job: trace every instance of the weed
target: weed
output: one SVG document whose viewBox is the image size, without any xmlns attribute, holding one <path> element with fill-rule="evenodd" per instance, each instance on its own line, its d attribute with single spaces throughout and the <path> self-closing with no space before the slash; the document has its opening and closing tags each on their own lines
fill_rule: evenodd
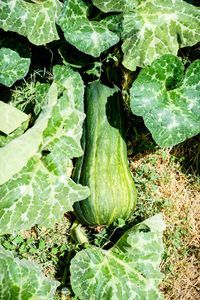
<svg viewBox="0 0 200 300">
<path fill-rule="evenodd" d="M 49 83 L 51 80 L 50 74 L 48 72 L 44 71 L 35 71 L 30 77 L 30 78 L 26 80 L 24 79 L 22 84 L 19 86 L 17 86 L 12 90 L 10 102 L 17 108 L 29 114 L 29 113 L 32 114 L 34 110 L 35 115 L 39 114 L 45 101 L 45 94 L 46 94 L 49 87 Z M 37 80 L 39 76 L 40 81 L 37 81 Z"/>
<path fill-rule="evenodd" d="M 5 249 L 14 251 L 19 258 L 25 258 L 29 260 L 34 261 L 42 266 L 44 273 L 49 277 L 54 278 L 62 275 L 62 269 L 61 265 L 67 252 L 71 251 L 74 246 L 70 241 L 69 234 L 69 228 L 72 224 L 64 217 L 63 220 L 50 229 L 46 229 L 45 227 L 36 226 L 30 230 L 22 232 L 18 235 L 15 236 L 11 235 L 7 235 L 0 237 L 0 242 Z"/>
</svg>

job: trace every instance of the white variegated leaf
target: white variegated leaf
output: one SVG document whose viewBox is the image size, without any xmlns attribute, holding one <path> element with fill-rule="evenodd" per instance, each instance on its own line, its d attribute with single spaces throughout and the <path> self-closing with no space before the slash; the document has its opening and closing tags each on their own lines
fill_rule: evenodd
<svg viewBox="0 0 200 300">
<path fill-rule="evenodd" d="M 189 4 L 182 0 L 148 0 L 140 2 L 142 3 L 132 12 L 127 13 L 124 15 L 123 26 L 123 31 L 122 35 L 123 43 L 122 49 L 124 54 L 124 58 L 123 63 L 125 67 L 131 70 L 135 70 L 137 66 L 143 67 L 152 63 L 152 61 L 167 53 L 175 55 L 177 54 L 179 48 L 195 45 L 200 39 L 200 9 Z"/>
<path fill-rule="evenodd" d="M 185 72 L 184 67 L 180 60 L 176 56 L 170 55 L 165 55 L 153 62 L 151 66 L 147 67 L 141 71 L 137 78 L 134 82 L 130 91 L 131 99 L 131 108 L 133 113 L 143 117 L 145 124 L 152 134 L 155 141 L 162 147 L 171 147 L 199 133 L 200 131 L 200 60 L 197 60 L 192 63 Z"/>
<path fill-rule="evenodd" d="M 7 86 L 7 87 L 11 87 L 16 81 L 23 78 L 28 72 L 30 64 L 30 58 L 26 58 L 22 57 L 15 51 L 8 48 L 1 48 L 0 51 L 0 83 Z"/>
<path fill-rule="evenodd" d="M 7 181 L 14 175 L 20 171 L 36 153 L 38 153 L 39 146 L 41 145 L 43 137 L 43 132 L 47 126 L 48 121 L 51 117 L 53 108 L 56 104 L 58 100 L 57 97 L 57 87 L 54 82 L 51 87 L 47 96 L 48 100 L 46 106 L 36 121 L 34 126 L 25 132 L 24 134 L 13 140 L 0 149 L 0 185 L 4 184 Z"/>
<path fill-rule="evenodd" d="M 48 43 L 59 38 L 58 35 L 55 22 L 62 7 L 61 1 L 57 0 L 48 0 L 37 2 L 32 2 L 24 0 L 0 0 L 0 27 L 6 31 L 13 31 L 18 33 L 28 38 L 30 42 L 36 45 L 40 45 Z"/>
<path fill-rule="evenodd" d="M 27 121 L 26 121 L 19 127 L 11 133 L 10 134 L 5 136 L 6 135 L 2 134 L 0 136 L 0 149 L 10 142 L 14 139 L 22 135 L 25 131 L 28 128 L 30 119 L 28 117 Z M 0 179 L 1 181 L 1 176 Z"/>
<path fill-rule="evenodd" d="M 19 127 L 20 127 L 22 123 L 28 120 L 28 115 L 9 104 L 0 101 L 0 131 L 1 131 L 8 135 Z"/>
<path fill-rule="evenodd" d="M 7 251 L 0 246 L 0 271 L 1 269 L 0 278 L 0 299 L 3 300 L 31 299 L 36 300 L 53 300 L 56 289 L 59 284 L 56 280 L 51 280 L 44 276 L 40 267 L 33 263 L 29 261 L 25 260 L 20 260 L 17 258 L 15 258 L 11 252 Z"/>
<path fill-rule="evenodd" d="M 84 300 L 90 299 L 93 300 L 97 299 L 100 300 L 108 299 L 113 300 L 120 300 L 129 299 L 133 300 L 154 299 L 159 300 L 164 299 L 158 287 L 163 277 L 159 270 L 159 266 L 161 261 L 163 250 L 162 236 L 165 226 L 160 213 L 128 230 L 110 250 L 105 250 L 95 247 L 88 248 L 81 251 L 72 259 L 70 268 L 71 274 L 71 282 L 74 293 L 79 299 Z"/>
<path fill-rule="evenodd" d="M 90 21 L 87 17 L 88 6 L 81 0 L 67 0 L 65 4 L 61 14 L 58 20 L 58 24 L 61 28 L 67 41 L 73 45 L 81 51 L 92 56 L 97 57 L 103 52 L 118 42 L 119 38 L 116 33 L 110 31 L 106 25 L 96 21 Z"/>
<path fill-rule="evenodd" d="M 68 165 L 63 161 L 64 167 L 59 168 L 59 164 L 53 164 L 52 161 L 48 164 L 39 157 L 33 157 L 21 171 L 5 184 L 0 187 L 0 193 L 1 197 L 0 204 L 0 234 L 17 232 L 19 230 L 29 229 L 36 224 L 42 224 L 49 227 L 61 218 L 65 212 L 73 210 L 72 206 L 75 202 L 87 197 L 88 195 L 88 189 L 74 183 L 70 178 L 72 166 L 69 160 Z"/>
<path fill-rule="evenodd" d="M 19 137 L 13 140 L 0 150 L 2 154 L 0 161 L 1 178 L 0 195 L 0 234 L 11 233 L 20 230 L 28 229 L 35 224 L 44 224 L 47 226 L 51 226 L 61 218 L 65 212 L 72 210 L 73 203 L 88 197 L 88 188 L 74 183 L 70 178 L 73 166 L 71 158 L 81 156 L 83 152 L 80 145 L 80 141 L 82 133 L 82 126 L 85 116 L 83 112 L 83 102 L 84 86 L 80 75 L 69 68 L 65 66 L 56 66 L 54 70 L 55 76 L 55 80 L 49 90 L 47 103 L 34 126 Z"/>
<path fill-rule="evenodd" d="M 200 41 L 200 8 L 192 5 L 182 0 L 130 0 L 132 1 L 122 0 L 118 1 L 112 0 L 105 1 L 101 0 L 93 0 L 94 5 L 105 12 L 123 12 L 122 31 L 121 37 L 123 42 L 122 46 L 122 50 L 124 54 L 123 65 L 128 69 L 134 71 L 137 66 L 143 67 L 152 63 L 156 59 L 165 54 L 171 54 L 176 55 L 179 49 L 180 48 L 194 45 Z"/>
<path fill-rule="evenodd" d="M 113 0 L 92 0 L 93 4 L 97 7 L 104 12 L 123 12 L 132 10 L 142 1 L 140 0 L 121 0 L 117 1 Z"/>
</svg>

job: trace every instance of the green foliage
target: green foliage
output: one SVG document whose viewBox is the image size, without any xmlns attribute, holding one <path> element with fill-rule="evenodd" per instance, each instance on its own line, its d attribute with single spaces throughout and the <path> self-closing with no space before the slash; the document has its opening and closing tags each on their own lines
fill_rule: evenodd
<svg viewBox="0 0 200 300">
<path fill-rule="evenodd" d="M 120 0 L 116 2 L 117 1 L 111 0 L 106 1 L 100 0 L 92 0 L 92 1 L 94 4 L 96 6 L 101 10 L 104 12 L 124 12 L 129 11 L 134 9 L 138 6 L 141 1 L 142 0 Z"/>
<path fill-rule="evenodd" d="M 42 109 L 46 103 L 47 97 L 46 98 L 50 85 L 50 83 L 41 83 L 37 81 L 33 78 L 32 77 L 30 82 L 28 81 L 19 86 L 18 86 L 13 90 L 11 100 L 10 99 L 11 104 L 20 110 L 31 114 L 37 116 L 38 116 Z M 33 110 L 34 110 L 34 114 L 33 114 Z"/>
<path fill-rule="evenodd" d="M 19 233 L 16 235 L 5 235 L 0 237 L 0 243 L 6 250 L 10 250 L 14 252 L 17 257 L 21 259 L 27 259 L 35 262 L 41 266 L 44 274 L 51 278 L 55 278 L 58 279 L 61 273 L 60 268 L 62 264 L 62 260 L 65 261 L 65 256 L 68 252 L 73 251 L 76 246 L 70 241 L 69 236 L 69 228 L 71 224 L 65 217 L 51 228 L 47 228 L 43 226 L 36 226 L 32 229 L 24 232 Z M 57 274 L 59 271 L 59 275 Z"/>
<path fill-rule="evenodd" d="M 59 284 L 57 281 L 47 279 L 43 274 L 40 268 L 36 265 L 31 262 L 19 259 L 14 257 L 11 252 L 7 251 L 0 246 L 0 258 L 1 278 L 0 282 L 1 298 L 2 300 L 25 299 L 38 299 L 45 300 L 47 299 L 52 300 L 56 289 Z"/>
<path fill-rule="evenodd" d="M 29 125 L 29 119 L 26 121 L 20 126 L 18 128 L 8 135 L 1 134 L 0 137 L 0 148 L 5 146 L 8 143 L 14 139 L 22 135 L 27 129 Z"/>
<path fill-rule="evenodd" d="M 95 0 L 92 2 L 105 12 L 123 12 L 122 31 L 122 42 L 123 40 L 122 50 L 124 54 L 123 64 L 126 68 L 134 71 L 137 66 L 143 67 L 152 63 L 156 59 L 165 54 L 170 53 L 176 55 L 180 47 L 192 46 L 200 41 L 200 12 L 199 8 L 193 6 L 181 0 L 147 0 L 143 1 L 139 0 L 127 1 L 117 1 L 113 0 L 107 1 Z"/>
<path fill-rule="evenodd" d="M 80 50 L 87 54 L 97 57 L 104 51 L 111 47 L 112 45 L 116 44 L 119 40 L 118 36 L 114 33 L 108 30 L 106 24 L 102 24 L 96 21 L 91 21 L 87 18 L 87 14 L 88 6 L 81 0 L 70 0 L 65 2 L 64 8 L 58 20 L 58 24 L 60 25 L 62 30 L 64 31 L 64 35 L 67 41 L 73 45 Z"/>
<path fill-rule="evenodd" d="M 200 34 L 199 30 L 200 26 L 200 13 L 199 9 L 192 6 L 181 0 L 171 1 L 173 0 L 155 0 L 151 1 L 140 1 L 141 3 L 133 13 L 127 13 L 124 18 L 123 27 L 124 29 L 122 38 L 124 42 L 123 43 L 122 49 L 124 53 L 124 59 L 123 63 L 125 67 L 131 70 L 135 70 L 136 66 L 144 67 L 160 56 L 169 53 L 176 55 L 179 48 L 194 45 L 200 40 Z M 132 31 L 132 27 L 136 29 Z"/>
<path fill-rule="evenodd" d="M 184 75 L 184 67 L 180 60 L 176 57 L 171 55 L 166 55 L 153 62 L 151 66 L 147 67 L 141 71 L 134 83 L 130 91 L 131 97 L 131 108 L 133 113 L 140 116 L 143 116 L 146 126 L 151 132 L 154 139 L 160 146 L 165 147 L 173 146 L 199 133 L 200 131 L 200 120 L 199 116 L 200 112 L 200 60 L 197 60 L 190 65 Z"/>
<path fill-rule="evenodd" d="M 8 135 L 9 134 L 18 128 L 23 123 L 28 120 L 28 115 L 10 105 L 0 101 L 0 131 L 1 131 Z"/>
<path fill-rule="evenodd" d="M 82 81 L 79 75 L 66 67 L 55 67 L 55 81 L 52 85 L 49 91 L 47 104 L 43 111 L 39 116 L 34 126 L 28 130 L 21 136 L 13 140 L 4 147 L 0 149 L 1 154 L 0 167 L 2 171 L 0 181 L 1 181 L 0 192 L 1 196 L 0 209 L 0 229 L 1 234 L 16 232 L 18 230 L 27 229 L 36 224 L 53 225 L 67 211 L 72 210 L 72 206 L 74 202 L 88 197 L 88 189 L 75 184 L 70 178 L 72 167 L 71 158 L 82 155 L 82 150 L 80 146 L 80 141 L 82 130 L 82 123 L 84 118 L 82 98 L 83 100 L 83 86 Z M 79 89 L 74 90 L 79 79 Z M 58 91 L 63 92 L 63 96 L 58 97 Z"/>
<path fill-rule="evenodd" d="M 163 299 L 163 298 L 157 287 L 163 277 L 159 270 L 159 266 L 163 250 L 162 238 L 162 234 L 165 227 L 161 215 L 157 215 L 137 225 L 126 232 L 111 249 L 107 251 L 94 247 L 88 248 L 79 252 L 71 261 L 71 282 L 74 293 L 81 299 L 124 299 Z"/>
<path fill-rule="evenodd" d="M 28 38 L 30 42 L 36 45 L 42 45 L 50 42 L 59 38 L 57 31 L 55 22 L 62 7 L 61 1 L 55 0 L 51 0 L 39 1 L 34 3 L 24 0 L 13 0 L 9 1 L 5 0 L 0 0 L 0 16 L 1 14 L 0 23 L 0 27 L 6 31 L 10 30 L 18 33 Z"/>
<path fill-rule="evenodd" d="M 30 58 L 26 58 L 20 57 L 18 53 L 8 48 L 1 48 L 0 51 L 0 83 L 1 83 L 9 87 L 11 87 L 16 81 L 25 77 L 29 69 L 30 63 Z"/>
</svg>

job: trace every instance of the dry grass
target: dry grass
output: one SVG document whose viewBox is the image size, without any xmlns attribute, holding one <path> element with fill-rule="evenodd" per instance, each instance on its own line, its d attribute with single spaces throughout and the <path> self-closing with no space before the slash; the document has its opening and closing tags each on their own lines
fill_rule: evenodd
<svg viewBox="0 0 200 300">
<path fill-rule="evenodd" d="M 166 276 L 166 278 L 161 287 L 162 290 L 165 295 L 165 300 L 199 300 L 200 296 L 200 288 L 199 267 L 199 263 L 195 256 L 194 255 L 181 259 L 174 259 L 174 266 L 171 275 Z"/>
<path fill-rule="evenodd" d="M 163 212 L 167 228 L 165 233 L 164 240 L 166 247 L 166 251 L 162 266 L 162 270 L 165 274 L 165 279 L 160 287 L 163 292 L 166 300 L 200 300 L 200 207 L 200 186 L 197 177 L 184 174 L 181 170 L 181 165 L 177 162 L 169 151 L 157 150 L 156 152 L 136 155 L 133 159 L 131 165 L 133 173 L 139 169 L 143 168 L 144 172 L 143 176 L 147 177 L 146 190 L 147 197 L 153 199 L 153 205 L 149 212 L 150 216 L 155 211 L 161 210 Z M 143 192 L 139 201 L 143 201 L 146 206 Z M 178 151 L 181 151 L 179 147 Z"/>
</svg>

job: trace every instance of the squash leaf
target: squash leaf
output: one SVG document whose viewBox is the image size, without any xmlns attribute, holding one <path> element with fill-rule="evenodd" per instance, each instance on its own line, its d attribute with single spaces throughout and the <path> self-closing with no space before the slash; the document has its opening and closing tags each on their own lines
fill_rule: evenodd
<svg viewBox="0 0 200 300">
<path fill-rule="evenodd" d="M 123 16 L 122 27 L 123 29 L 121 37 L 123 42 L 122 46 L 122 50 L 124 54 L 123 65 L 128 69 L 134 71 L 137 66 L 143 67 L 152 63 L 156 59 L 167 53 L 175 55 L 177 54 L 179 48 L 193 45 L 200 41 L 200 9 L 182 0 L 134 0 L 130 1 L 124 0 L 119 1 L 111 0 L 107 1 L 99 0 L 93 0 L 94 5 L 106 12 L 124 12 Z"/>
<path fill-rule="evenodd" d="M 101 10 L 106 13 L 111 12 L 122 12 L 129 11 L 133 9 L 138 6 L 138 4 L 142 1 L 140 0 L 118 0 L 120 1 L 110 0 L 105 1 L 103 0 L 92 0 L 93 4 Z"/>
<path fill-rule="evenodd" d="M 21 123 L 23 124 L 11 133 L 9 135 L 1 134 L 0 135 L 0 148 L 5 146 L 8 143 L 14 139 L 22 135 L 25 131 L 28 128 L 30 119 L 28 117 L 28 120 L 23 123 Z"/>
<path fill-rule="evenodd" d="M 0 148 L 0 185 L 1 185 L 10 179 L 14 175 L 19 172 L 38 151 L 39 147 L 42 142 L 42 134 L 48 124 L 48 122 L 51 117 L 53 108 L 56 104 L 57 100 L 57 88 L 55 82 L 51 87 L 47 96 L 48 100 L 46 106 L 36 121 L 34 126 L 28 130 L 22 135 L 15 139 L 14 139 L 4 147 Z"/>
<path fill-rule="evenodd" d="M 199 133 L 200 131 L 200 60 L 194 61 L 188 68 L 184 75 L 184 66 L 178 58 L 169 54 L 162 57 L 154 61 L 151 66 L 147 67 L 140 72 L 137 78 L 134 82 L 130 91 L 131 99 L 131 108 L 133 113 L 143 117 L 145 124 L 150 131 L 156 143 L 163 147 L 171 147 Z"/>
<path fill-rule="evenodd" d="M 0 246 L 0 267 L 1 271 L 0 278 L 0 296 L 1 300 L 27 299 L 32 299 L 45 300 L 47 299 L 52 300 L 59 282 L 49 279 L 44 276 L 40 267 L 33 263 L 29 261 L 25 260 L 20 260 L 17 258 L 15 258 L 11 252 L 7 251 Z"/>
<path fill-rule="evenodd" d="M 123 42 L 122 48 L 124 55 L 123 65 L 130 70 L 135 70 L 137 66 L 142 67 L 152 63 L 152 61 L 161 56 L 170 53 L 176 55 L 179 48 L 195 45 L 200 39 L 200 10 L 197 8 L 181 0 L 152 0 L 150 1 L 141 1 L 141 3 L 134 12 L 131 12 L 124 15 L 123 28 L 124 28 L 122 36 Z"/>
<path fill-rule="evenodd" d="M 20 127 L 22 123 L 28 120 L 28 115 L 9 104 L 0 101 L 0 131 L 1 131 L 8 135 L 19 127 Z"/>
<path fill-rule="evenodd" d="M 97 21 L 90 21 L 87 17 L 88 5 L 81 0 L 67 0 L 65 4 L 61 14 L 57 22 L 60 26 L 64 33 L 65 39 L 74 46 L 81 51 L 94 57 L 98 57 L 101 53 L 109 48 L 115 44 L 119 41 L 119 37 L 115 33 L 111 31 L 107 28 L 106 24 L 102 24 Z"/>
<path fill-rule="evenodd" d="M 28 38 L 30 42 L 36 45 L 42 45 L 50 42 L 59 39 L 57 31 L 55 22 L 62 7 L 61 1 L 55 0 L 48 0 L 32 3 L 30 1 L 22 0 L 0 0 L 0 28 L 6 31 L 13 31 L 24 36 Z"/>
<path fill-rule="evenodd" d="M 0 49 L 0 83 L 7 86 L 7 87 L 11 87 L 16 81 L 23 78 L 28 72 L 30 64 L 30 58 L 26 58 L 22 57 L 15 51 L 4 47 Z"/>
<path fill-rule="evenodd" d="M 75 201 L 79 201 L 87 197 L 89 193 L 87 187 L 76 184 L 70 179 L 72 168 L 73 168 L 71 158 L 81 156 L 83 152 L 80 145 L 80 141 L 82 133 L 82 124 L 85 117 L 83 110 L 83 102 L 84 86 L 80 75 L 65 66 L 56 66 L 54 71 L 55 75 L 55 79 L 49 90 L 47 103 L 42 112 L 39 116 L 34 126 L 28 130 L 21 136 L 13 140 L 4 147 L 0 148 L 0 180 L 1 184 L 0 189 L 0 234 L 11 233 L 21 230 L 27 229 L 36 224 L 43 224 L 46 226 L 50 226 L 60 219 L 66 211 L 72 210 L 72 206 Z"/>
<path fill-rule="evenodd" d="M 76 296 L 82 300 L 91 299 L 116 299 L 120 300 L 127 299 L 164 299 L 158 288 L 158 286 L 164 276 L 160 273 L 159 268 L 163 251 L 162 234 L 165 227 L 161 213 L 135 226 L 126 232 L 110 250 L 105 250 L 95 247 L 88 248 L 81 251 L 72 259 L 70 268 L 71 272 L 71 282 L 73 290 Z"/>
</svg>

